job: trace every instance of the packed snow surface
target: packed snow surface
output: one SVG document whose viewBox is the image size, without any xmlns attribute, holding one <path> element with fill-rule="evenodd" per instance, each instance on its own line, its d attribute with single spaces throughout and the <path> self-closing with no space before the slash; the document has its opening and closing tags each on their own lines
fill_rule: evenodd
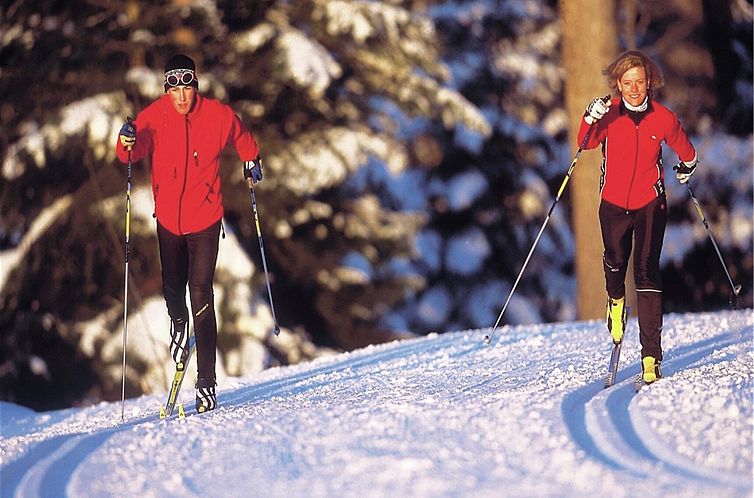
<svg viewBox="0 0 754 498">
<path fill-rule="evenodd" d="M 436 334 L 332 356 L 296 366 L 272 369 L 250 378 L 226 380 L 218 388 L 218 410 L 200 416 L 194 412 L 192 386 L 185 386 L 181 398 L 187 409 L 187 418 L 162 421 L 157 417 L 164 393 L 126 400 L 124 421 L 119 402 L 40 414 L 3 402 L 0 480 L 2 497 L 178 496 L 359 497 L 448 496 L 620 496 L 752 497 L 752 341 L 753 311 L 735 311 L 665 316 L 663 379 L 635 393 L 634 380 L 640 357 L 636 319 L 630 321 L 616 386 L 604 390 L 603 383 L 611 344 L 603 322 L 579 322 L 497 328 L 490 345 L 482 343 L 486 330 Z"/>
</svg>

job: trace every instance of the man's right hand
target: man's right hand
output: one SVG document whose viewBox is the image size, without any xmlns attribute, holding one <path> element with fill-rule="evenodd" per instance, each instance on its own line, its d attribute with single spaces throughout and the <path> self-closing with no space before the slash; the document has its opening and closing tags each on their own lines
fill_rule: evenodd
<svg viewBox="0 0 754 498">
<path fill-rule="evenodd" d="M 591 125 L 601 119 L 609 110 L 611 103 L 608 96 L 608 99 L 602 98 L 596 98 L 587 106 L 584 118 L 587 124 Z"/>
<path fill-rule="evenodd" d="M 136 141 L 136 128 L 132 121 L 130 120 L 122 126 L 119 133 L 119 138 L 120 142 L 123 146 L 131 151 Z"/>
</svg>

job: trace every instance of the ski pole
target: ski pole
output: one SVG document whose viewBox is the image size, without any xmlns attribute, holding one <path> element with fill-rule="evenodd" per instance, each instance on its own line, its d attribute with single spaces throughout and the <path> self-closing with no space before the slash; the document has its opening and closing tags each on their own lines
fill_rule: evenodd
<svg viewBox="0 0 754 498">
<path fill-rule="evenodd" d="M 126 207 L 125 210 L 125 245 L 124 249 L 125 257 L 124 298 L 124 310 L 123 321 L 124 325 L 123 332 L 123 336 L 122 377 L 121 402 L 121 420 L 124 421 L 125 399 L 126 365 L 127 346 L 128 296 L 129 266 L 130 246 L 130 209 L 131 177 L 132 168 L 131 157 L 131 149 L 129 146 L 128 150 L 127 173 Z M 130 124 L 132 120 L 129 115 L 127 120 Z"/>
<path fill-rule="evenodd" d="M 560 199 L 564 191 L 579 158 L 590 137 L 594 124 L 592 123 L 577 151 L 558 190 L 557 194 L 537 235 L 510 292 L 500 313 L 490 333 L 485 335 L 484 340 L 484 344 L 489 344 L 507 308 L 511 298 L 516 289 L 526 267 L 548 223 L 556 205 Z M 603 98 L 603 102 L 609 100 L 609 95 Z"/>
<path fill-rule="evenodd" d="M 737 309 L 739 302 L 739 296 L 742 286 L 734 283 L 724 261 L 723 257 L 710 228 L 707 220 L 703 212 L 701 205 L 693 193 L 689 180 L 686 184 L 692 201 L 706 230 L 716 252 L 732 290 L 732 294 L 729 299 L 729 303 L 732 309 Z"/>
<path fill-rule="evenodd" d="M 251 177 L 247 178 L 247 182 L 249 189 L 256 231 L 257 233 L 263 267 L 265 276 L 271 311 L 274 323 L 274 334 L 278 337 L 280 330 L 276 317 L 270 285 L 263 241 L 260 226 L 258 213 L 255 194 L 253 184 L 255 183 Z"/>
</svg>

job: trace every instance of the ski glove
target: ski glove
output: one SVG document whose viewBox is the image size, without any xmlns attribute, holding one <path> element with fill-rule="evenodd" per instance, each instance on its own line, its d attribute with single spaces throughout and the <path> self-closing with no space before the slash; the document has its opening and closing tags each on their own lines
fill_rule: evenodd
<svg viewBox="0 0 754 498">
<path fill-rule="evenodd" d="M 585 113 L 585 120 L 587 124 L 591 125 L 599 120 L 608 112 L 611 102 L 608 95 L 607 97 L 594 99 L 587 107 Z"/>
<path fill-rule="evenodd" d="M 244 162 L 244 178 L 248 180 L 251 179 L 252 183 L 257 183 L 261 181 L 263 177 L 262 168 L 263 170 L 261 155 L 259 155 L 254 160 Z"/>
<path fill-rule="evenodd" d="M 687 183 L 690 178 L 694 173 L 698 163 L 698 159 L 696 155 L 692 161 L 684 162 L 686 161 L 681 161 L 675 166 L 673 168 L 676 173 L 676 177 L 681 184 Z"/>
<path fill-rule="evenodd" d="M 129 150 L 132 149 L 136 141 L 136 127 L 130 119 L 122 126 L 119 133 L 119 138 L 122 145 Z"/>
</svg>

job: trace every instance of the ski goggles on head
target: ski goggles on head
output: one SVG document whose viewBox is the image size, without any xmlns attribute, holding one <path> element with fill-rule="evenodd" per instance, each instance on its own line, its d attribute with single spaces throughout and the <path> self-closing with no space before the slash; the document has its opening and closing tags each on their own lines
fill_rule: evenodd
<svg viewBox="0 0 754 498">
<path fill-rule="evenodd" d="M 165 73 L 165 82 L 168 87 L 185 86 L 191 85 L 197 81 L 193 70 L 187 69 L 174 69 Z"/>
</svg>

